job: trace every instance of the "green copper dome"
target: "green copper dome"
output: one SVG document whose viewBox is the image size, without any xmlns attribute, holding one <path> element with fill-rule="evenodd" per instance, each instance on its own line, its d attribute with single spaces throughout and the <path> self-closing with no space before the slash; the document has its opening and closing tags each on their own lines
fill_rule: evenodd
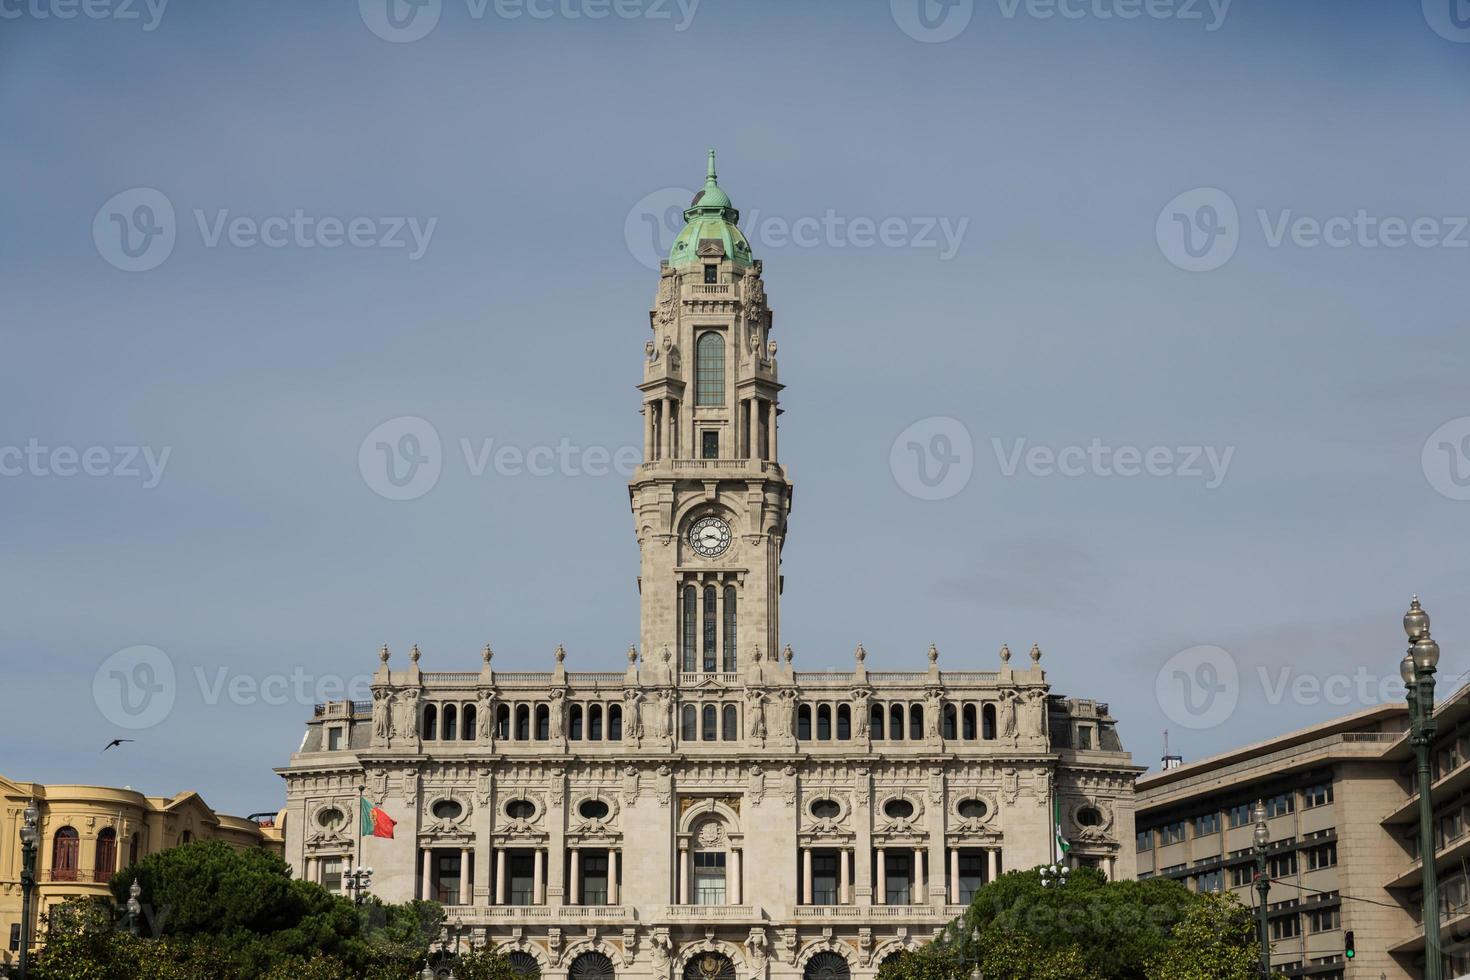
<svg viewBox="0 0 1470 980">
<path fill-rule="evenodd" d="M 706 184 L 683 213 L 687 224 L 673 243 L 668 263 L 675 268 L 701 263 L 705 259 L 700 254 L 701 246 L 707 243 L 719 243 L 725 256 L 739 266 L 749 266 L 752 261 L 750 245 L 738 227 L 739 213 L 733 206 L 727 194 L 718 186 L 715 165 L 715 151 L 710 149 Z"/>
</svg>

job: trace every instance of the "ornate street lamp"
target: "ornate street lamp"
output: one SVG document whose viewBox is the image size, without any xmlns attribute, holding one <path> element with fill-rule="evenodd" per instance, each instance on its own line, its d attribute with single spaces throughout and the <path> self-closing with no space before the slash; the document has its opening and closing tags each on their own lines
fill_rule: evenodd
<svg viewBox="0 0 1470 980">
<path fill-rule="evenodd" d="M 1268 874 L 1267 853 L 1269 841 L 1269 828 L 1267 822 L 1267 812 L 1263 800 L 1258 799 L 1252 813 L 1255 825 L 1253 835 L 1253 847 L 1256 864 L 1255 887 L 1258 894 L 1257 909 L 1260 968 L 1262 976 L 1269 978 L 1271 970 L 1271 952 L 1268 931 L 1268 897 L 1270 886 L 1270 878 Z"/>
<path fill-rule="evenodd" d="M 1425 980 L 1442 980 L 1442 960 L 1431 790 L 1432 778 L 1430 758 L 1437 727 L 1434 717 L 1434 678 L 1440 653 L 1438 645 L 1430 636 L 1430 621 L 1415 595 L 1402 621 L 1409 641 L 1409 648 L 1400 664 L 1400 673 L 1406 684 L 1406 694 L 1411 720 L 1411 743 L 1415 749 L 1420 822 L 1419 843 L 1422 872 L 1422 917 L 1425 939 Z"/>
<path fill-rule="evenodd" d="M 22 895 L 22 924 L 19 960 L 19 980 L 27 980 L 31 934 L 31 903 L 36 881 L 35 871 L 38 839 L 38 809 L 33 800 L 23 810 L 23 823 L 20 833 L 23 855 L 23 865 L 21 877 Z"/>
<path fill-rule="evenodd" d="M 141 886 L 136 877 L 130 886 L 128 899 L 126 906 L 130 934 L 135 938 L 139 936 L 138 917 L 143 912 L 140 900 L 141 892 Z"/>
<path fill-rule="evenodd" d="M 354 868 L 349 866 L 343 873 L 343 883 L 352 896 L 354 904 L 361 905 L 369 893 L 373 872 L 372 868 L 359 866 Z"/>
<path fill-rule="evenodd" d="M 1041 882 L 1044 887 L 1062 886 L 1067 883 L 1070 868 L 1062 862 L 1050 865 L 1044 865 L 1040 867 Z"/>
</svg>

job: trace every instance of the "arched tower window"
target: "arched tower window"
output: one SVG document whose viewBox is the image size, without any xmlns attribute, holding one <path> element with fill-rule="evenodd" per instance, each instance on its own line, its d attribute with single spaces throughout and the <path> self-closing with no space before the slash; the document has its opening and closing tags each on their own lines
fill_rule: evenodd
<svg viewBox="0 0 1470 980">
<path fill-rule="evenodd" d="M 958 738 L 957 729 L 957 713 L 955 705 L 951 703 L 946 703 L 943 708 L 943 738 L 951 740 Z"/>
<path fill-rule="evenodd" d="M 982 710 L 982 739 L 987 740 L 994 740 L 996 736 L 996 709 L 994 703 L 985 703 Z"/>
<path fill-rule="evenodd" d="M 851 740 L 851 711 L 848 704 L 839 704 L 836 711 L 836 736 L 838 740 Z"/>
<path fill-rule="evenodd" d="M 703 671 L 712 672 L 716 670 L 716 640 L 718 623 L 716 589 L 712 586 L 706 586 L 703 592 Z"/>
<path fill-rule="evenodd" d="M 519 741 L 527 741 L 531 740 L 530 715 L 530 708 L 523 704 L 516 707 L 516 731 L 515 738 Z"/>
<path fill-rule="evenodd" d="M 426 740 L 437 740 L 437 731 L 438 713 L 435 705 L 429 704 L 424 707 L 423 712 L 422 737 Z"/>
<path fill-rule="evenodd" d="M 923 729 L 923 708 L 918 704 L 910 706 L 909 717 L 910 722 L 909 731 L 909 738 L 912 740 L 922 740 L 924 736 Z"/>
<path fill-rule="evenodd" d="M 603 714 L 602 707 L 596 703 L 587 708 L 587 736 L 589 740 L 600 741 L 603 737 Z"/>
<path fill-rule="evenodd" d="M 105 828 L 99 832 L 96 840 L 94 865 L 95 879 L 99 881 L 106 881 L 116 869 L 117 841 L 115 829 Z"/>
<path fill-rule="evenodd" d="M 67 826 L 56 830 L 53 840 L 52 881 L 76 881 L 78 877 L 80 840 L 78 832 L 74 828 Z"/>
<path fill-rule="evenodd" d="M 462 710 L 462 739 L 468 741 L 472 740 L 476 737 L 477 709 L 474 704 L 466 704 Z"/>
<path fill-rule="evenodd" d="M 884 740 L 885 736 L 885 709 L 881 704 L 872 706 L 870 714 L 870 723 L 871 737 L 875 740 Z"/>
<path fill-rule="evenodd" d="M 706 704 L 703 708 L 701 713 L 702 741 L 715 741 L 717 736 L 717 710 L 714 704 Z"/>
<path fill-rule="evenodd" d="M 797 739 L 802 740 L 812 740 L 812 711 L 810 705 L 803 704 L 798 707 L 797 716 Z"/>
<path fill-rule="evenodd" d="M 454 705 L 445 705 L 443 709 L 442 726 L 443 739 L 452 741 L 457 739 L 457 711 Z"/>
<path fill-rule="evenodd" d="M 822 704 L 817 707 L 816 714 L 816 736 L 818 740 L 832 740 L 832 726 L 831 707 L 827 704 Z"/>
<path fill-rule="evenodd" d="M 569 713 L 570 718 L 569 723 L 569 736 L 570 740 L 582 740 L 584 735 L 583 712 L 582 706 L 578 704 L 572 704 Z"/>
<path fill-rule="evenodd" d="M 850 969 L 844 957 L 835 952 L 825 951 L 813 955 L 806 965 L 803 975 L 804 980 L 851 980 Z"/>
<path fill-rule="evenodd" d="M 686 741 L 696 741 L 698 737 L 698 710 L 693 704 L 687 704 L 682 707 L 681 718 L 681 740 Z"/>
<path fill-rule="evenodd" d="M 622 741 L 622 711 L 620 705 L 610 705 L 607 710 L 607 736 L 609 741 Z"/>
<path fill-rule="evenodd" d="M 536 725 L 536 739 L 543 741 L 549 740 L 549 707 L 544 704 L 536 705 L 535 713 Z"/>
<path fill-rule="evenodd" d="M 738 711 L 734 704 L 726 704 L 722 710 L 722 739 L 726 741 L 736 741 L 739 737 Z"/>
<path fill-rule="evenodd" d="M 681 662 L 681 668 L 684 672 L 693 673 L 696 669 L 697 617 L 697 592 L 693 586 L 687 586 L 682 590 L 681 608 L 683 643 Z"/>
<path fill-rule="evenodd" d="M 976 740 L 976 709 L 974 704 L 965 704 L 962 710 L 962 737 L 966 740 Z"/>
<path fill-rule="evenodd" d="M 696 406 L 719 406 L 725 403 L 725 355 L 723 338 L 718 332 L 708 331 L 699 336 L 696 342 Z"/>
<path fill-rule="evenodd" d="M 889 739 L 894 740 L 902 740 L 904 736 L 905 717 L 903 704 L 893 704 L 890 709 L 890 726 Z"/>
<path fill-rule="evenodd" d="M 723 657 L 722 671 L 733 672 L 737 670 L 736 627 L 737 623 L 736 617 L 737 607 L 736 589 L 732 586 L 726 586 L 724 590 Z"/>
</svg>

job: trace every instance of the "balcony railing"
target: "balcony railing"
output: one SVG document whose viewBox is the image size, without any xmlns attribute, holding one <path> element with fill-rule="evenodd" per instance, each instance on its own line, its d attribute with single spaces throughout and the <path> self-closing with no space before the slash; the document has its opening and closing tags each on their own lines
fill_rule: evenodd
<svg viewBox="0 0 1470 980">
<path fill-rule="evenodd" d="M 476 905 L 472 906 L 450 906 L 445 908 L 446 921 L 458 923 L 489 922 L 512 920 L 560 920 L 589 921 L 594 920 L 624 922 L 633 919 L 627 906 L 562 906 Z"/>
<path fill-rule="evenodd" d="M 704 922 L 711 921 L 718 922 L 747 920 L 757 917 L 757 909 L 752 905 L 670 905 L 665 907 L 665 919 L 677 922 Z"/>
</svg>

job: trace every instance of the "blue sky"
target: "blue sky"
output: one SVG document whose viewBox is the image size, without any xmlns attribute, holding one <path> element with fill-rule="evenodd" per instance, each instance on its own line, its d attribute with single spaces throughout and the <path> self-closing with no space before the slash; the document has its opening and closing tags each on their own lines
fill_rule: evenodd
<svg viewBox="0 0 1470 980">
<path fill-rule="evenodd" d="M 65 0 L 0 1 L 0 325 L 0 644 L 7 664 L 0 771 L 11 778 L 125 784 L 159 794 L 194 788 L 227 813 L 274 809 L 318 681 L 371 673 L 378 644 L 422 646 L 425 669 L 475 669 L 487 641 L 501 669 L 546 669 L 559 642 L 572 669 L 617 669 L 637 631 L 636 550 L 623 475 L 474 473 L 462 445 L 618 450 L 641 442 L 636 389 L 656 275 L 642 261 L 672 233 L 653 228 L 718 147 L 721 176 L 765 265 L 785 385 L 780 448 L 797 487 L 784 565 L 783 631 L 802 668 L 844 667 L 861 641 L 875 669 L 919 668 L 932 641 L 944 667 L 978 669 L 1039 644 L 1056 691 L 1108 701 L 1137 760 L 1155 765 L 1162 736 L 1190 759 L 1374 703 L 1403 650 L 1398 618 L 1416 590 L 1433 616 L 1449 683 L 1470 670 L 1466 535 L 1470 527 L 1470 345 L 1466 325 L 1470 38 L 1444 6 L 1314 1 L 1142 4 L 990 0 L 926 9 L 943 42 L 918 29 L 914 1 L 627 0 L 600 20 L 598 0 L 530 6 L 429 0 L 430 30 L 399 6 L 396 36 L 378 2 L 107 5 L 68 19 Z M 386 500 L 363 475 L 358 450 L 375 426 L 422 417 L 442 441 L 438 482 L 414 500 Z M 115 653 L 140 646 L 160 649 L 174 672 L 169 708 L 154 725 L 126 731 L 108 700 Z M 963 432 L 969 480 L 921 500 L 901 463 L 907 442 Z M 1219 685 L 1228 709 L 1200 713 L 1170 694 L 1180 677 Z M 1102 463 L 1122 449 L 1168 461 L 1132 477 Z M 120 250 L 119 219 L 145 247 L 139 259 Z M 139 740 L 101 756 L 110 737 Z"/>
</svg>

